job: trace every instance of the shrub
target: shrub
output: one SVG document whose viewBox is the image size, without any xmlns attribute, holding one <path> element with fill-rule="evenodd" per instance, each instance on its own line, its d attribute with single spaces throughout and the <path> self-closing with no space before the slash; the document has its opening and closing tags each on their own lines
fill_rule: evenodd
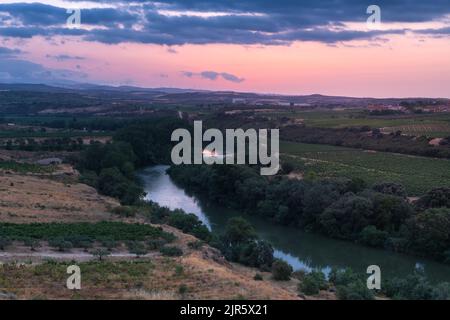
<svg viewBox="0 0 450 320">
<path fill-rule="evenodd" d="M 450 188 L 446 187 L 438 188 L 433 189 L 419 199 L 416 203 L 417 207 L 421 209 L 434 208 L 445 207 L 450 208 Z"/>
<path fill-rule="evenodd" d="M 405 198 L 407 195 L 407 193 L 403 185 L 395 183 L 387 182 L 383 183 L 375 184 L 372 189 L 377 192 L 383 193 L 385 194 L 397 196 Z"/>
<path fill-rule="evenodd" d="M 330 279 L 328 280 L 336 286 L 337 297 L 342 300 L 370 300 L 374 299 L 374 293 L 368 289 L 365 279 L 355 273 L 350 269 L 346 268 L 348 269 L 340 270 L 333 269 L 330 274 Z"/>
<path fill-rule="evenodd" d="M 450 208 L 441 208 L 437 209 L 430 209 L 416 215 L 407 222 L 407 238 L 408 244 L 411 250 L 420 254 L 427 255 L 443 261 L 446 259 L 446 252 L 450 247 L 450 239 L 448 231 L 450 228 Z"/>
<path fill-rule="evenodd" d="M 49 245 L 52 247 L 59 249 L 57 250 L 62 252 L 69 251 L 73 248 L 73 244 L 69 241 L 67 241 L 63 239 L 53 239 L 49 241 Z"/>
<path fill-rule="evenodd" d="M 119 244 L 119 242 L 110 238 L 103 238 L 101 241 L 102 246 L 106 247 L 108 250 L 112 250 L 112 249 L 117 247 Z"/>
<path fill-rule="evenodd" d="M 340 285 L 336 287 L 336 291 L 338 299 L 343 300 L 374 300 L 374 294 L 371 290 L 367 289 L 367 284 L 362 280 L 358 280 L 349 283 L 345 285 Z"/>
<path fill-rule="evenodd" d="M 359 241 L 363 244 L 373 247 L 383 247 L 388 237 L 388 233 L 384 231 L 379 230 L 374 226 L 371 225 L 364 228 L 361 232 L 359 236 Z"/>
<path fill-rule="evenodd" d="M 24 245 L 30 247 L 31 250 L 34 251 L 40 246 L 40 241 L 36 239 L 30 238 L 26 238 L 28 239 L 24 239 Z"/>
<path fill-rule="evenodd" d="M 107 250 L 100 248 L 99 249 L 95 249 L 95 250 L 91 252 L 91 254 L 97 257 L 99 261 L 102 261 L 104 257 L 110 255 L 110 252 Z"/>
<path fill-rule="evenodd" d="M 118 215 L 122 217 L 135 217 L 136 215 L 136 208 L 129 206 L 117 206 L 119 207 L 115 207 L 112 211 L 113 213 Z"/>
<path fill-rule="evenodd" d="M 278 259 L 277 259 L 273 262 L 272 267 L 272 276 L 274 280 L 281 281 L 286 281 L 290 280 L 290 277 L 293 271 L 292 267 L 286 262 L 282 260 Z"/>
<path fill-rule="evenodd" d="M 0 237 L 0 250 L 5 250 L 6 247 L 9 246 L 12 242 L 9 238 L 5 237 Z"/>
<path fill-rule="evenodd" d="M 168 220 L 167 223 L 172 226 L 181 230 L 185 233 L 191 234 L 200 239 L 206 241 L 210 241 L 211 234 L 207 227 L 198 219 L 198 217 L 193 214 L 188 214 L 184 213 L 174 212 L 168 216 Z"/>
<path fill-rule="evenodd" d="M 263 276 L 259 273 L 256 273 L 253 278 L 255 281 L 261 281 L 263 280 Z"/>
<path fill-rule="evenodd" d="M 175 275 L 179 276 L 183 275 L 184 271 L 184 269 L 182 265 L 176 265 L 175 268 Z"/>
<path fill-rule="evenodd" d="M 145 255 L 148 251 L 144 244 L 142 242 L 132 241 L 131 241 L 127 243 L 127 244 L 129 251 L 129 252 L 134 254 L 138 257 Z"/>
<path fill-rule="evenodd" d="M 240 217 L 236 217 L 228 220 L 225 231 L 224 238 L 227 241 L 232 244 L 239 243 L 244 243 L 257 238 L 256 233 L 250 223 L 244 219 Z"/>
<path fill-rule="evenodd" d="M 184 295 L 188 292 L 188 288 L 185 284 L 181 284 L 178 289 L 178 291 L 180 295 Z"/>
<path fill-rule="evenodd" d="M 149 250 L 158 250 L 164 246 L 167 242 L 166 240 L 162 239 L 152 239 L 148 241 L 147 242 L 147 246 Z"/>
<path fill-rule="evenodd" d="M 314 295 L 318 294 L 320 290 L 325 290 L 328 286 L 326 281 L 325 276 L 321 271 L 312 271 L 304 276 L 300 284 L 299 285 L 299 291 L 307 295 Z"/>
<path fill-rule="evenodd" d="M 260 269 L 269 271 L 274 259 L 273 256 L 274 251 L 272 247 L 268 242 L 259 240 L 261 241 L 253 241 L 241 247 L 238 262 L 248 266 L 260 268 Z"/>
<path fill-rule="evenodd" d="M 182 256 L 183 254 L 182 248 L 181 250 L 180 248 L 173 246 L 165 246 L 160 249 L 161 254 L 164 256 L 168 256 L 173 257 Z"/>
<path fill-rule="evenodd" d="M 431 299 L 432 295 L 432 288 L 424 276 L 419 272 L 415 273 L 404 278 L 394 278 L 394 279 L 385 281 L 382 287 L 385 294 L 389 297 L 393 299 L 404 300 L 402 299 L 411 300 L 427 300 Z"/>
<path fill-rule="evenodd" d="M 192 241 L 188 243 L 188 247 L 192 249 L 197 250 L 201 249 L 204 244 L 202 241 Z"/>
</svg>

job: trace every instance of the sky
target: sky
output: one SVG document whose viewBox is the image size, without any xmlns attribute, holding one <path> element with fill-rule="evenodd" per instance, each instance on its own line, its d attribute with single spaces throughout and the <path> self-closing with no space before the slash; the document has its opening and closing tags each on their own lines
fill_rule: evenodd
<svg viewBox="0 0 450 320">
<path fill-rule="evenodd" d="M 0 0 L 0 82 L 61 84 L 86 83 L 148 87 L 166 87 L 288 94 L 318 94 L 364 97 L 450 97 L 450 0 L 326 0 L 322 1 L 286 0 L 162 0 L 155 1 L 90 0 Z"/>
</svg>

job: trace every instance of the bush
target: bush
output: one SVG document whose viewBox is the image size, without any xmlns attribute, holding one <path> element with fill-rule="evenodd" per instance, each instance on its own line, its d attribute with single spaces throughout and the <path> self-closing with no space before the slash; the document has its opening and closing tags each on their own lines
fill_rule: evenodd
<svg viewBox="0 0 450 320">
<path fill-rule="evenodd" d="M 160 251 L 163 256 L 175 257 L 184 255 L 182 249 L 179 248 L 174 246 L 166 246 L 162 248 L 161 247 Z"/>
<path fill-rule="evenodd" d="M 36 239 L 30 238 L 26 238 L 28 239 L 24 239 L 24 245 L 30 247 L 31 250 L 34 251 L 39 247 L 40 247 L 40 241 Z"/>
<path fill-rule="evenodd" d="M 320 290 L 325 290 L 328 286 L 325 276 L 321 271 L 313 271 L 303 276 L 303 278 L 300 284 L 299 285 L 299 291 L 307 295 L 314 295 L 318 294 Z"/>
<path fill-rule="evenodd" d="M 236 217 L 228 220 L 225 231 L 224 237 L 225 241 L 226 241 L 232 244 L 243 243 L 256 239 L 256 233 L 250 223 L 244 219 L 240 217 Z"/>
<path fill-rule="evenodd" d="M 450 209 L 450 188 L 446 187 L 438 188 L 433 189 L 423 196 L 416 202 L 416 206 L 421 209 L 446 207 Z"/>
<path fill-rule="evenodd" d="M 328 280 L 336 286 L 337 297 L 342 300 L 370 300 L 374 299 L 374 293 L 370 290 L 367 287 L 366 279 L 358 275 L 348 268 L 343 270 L 339 270 L 333 269 L 330 274 L 330 279 Z"/>
<path fill-rule="evenodd" d="M 184 295 L 188 292 L 188 288 L 185 284 L 181 284 L 178 289 L 178 291 L 180 295 Z"/>
<path fill-rule="evenodd" d="M 282 260 L 278 259 L 277 259 L 273 262 L 272 267 L 272 276 L 274 280 L 281 281 L 286 281 L 290 280 L 290 277 L 293 271 L 292 267 L 286 262 Z"/>
<path fill-rule="evenodd" d="M 385 183 L 381 183 L 374 185 L 372 189 L 377 192 L 383 193 L 385 194 L 397 196 L 405 198 L 407 195 L 407 193 L 403 185 L 394 183 L 386 182 Z"/>
<path fill-rule="evenodd" d="M 127 243 L 127 244 L 129 251 L 129 252 L 134 254 L 138 257 L 147 254 L 148 251 L 144 244 L 140 242 L 135 241 L 131 241 Z"/>
<path fill-rule="evenodd" d="M 263 276 L 259 273 L 256 273 L 254 277 L 252 278 L 256 281 L 261 281 L 263 280 Z"/>
<path fill-rule="evenodd" d="M 338 299 L 343 300 L 374 300 L 374 294 L 371 290 L 367 289 L 367 284 L 362 280 L 356 280 L 358 281 L 351 282 L 345 285 L 340 285 L 336 287 L 336 291 Z"/>
<path fill-rule="evenodd" d="M 385 294 L 389 297 L 393 299 L 404 300 L 428 300 L 432 299 L 433 295 L 433 288 L 421 272 L 416 272 L 415 274 L 409 275 L 405 278 L 394 278 L 394 279 L 385 281 L 382 287 Z"/>
<path fill-rule="evenodd" d="M 446 253 L 450 246 L 450 238 L 448 230 L 450 230 L 450 208 L 441 208 L 437 209 L 430 209 L 416 215 L 407 222 L 407 239 L 410 250 L 417 253 L 433 257 L 443 262 L 447 258 Z"/>
<path fill-rule="evenodd" d="M 60 251 L 62 252 L 69 251 L 73 248 L 73 244 L 69 241 L 67 241 L 63 239 L 53 239 L 49 241 L 49 246 L 56 248 Z"/>
<path fill-rule="evenodd" d="M 109 250 L 111 250 L 119 245 L 119 242 L 115 240 L 108 238 L 103 238 L 101 241 L 102 246 L 103 246 Z"/>
<path fill-rule="evenodd" d="M 137 211 L 135 207 L 127 206 L 117 206 L 119 207 L 115 207 L 112 211 L 113 213 L 118 215 L 122 217 L 135 217 L 136 215 L 136 211 Z"/>
<path fill-rule="evenodd" d="M 388 233 L 384 231 L 377 230 L 377 228 L 376 227 L 371 225 L 364 228 L 361 232 L 359 237 L 359 241 L 363 244 L 373 247 L 383 247 L 388 237 Z"/>
<path fill-rule="evenodd" d="M 167 241 L 163 239 L 154 239 L 147 241 L 147 246 L 149 250 L 158 250 L 162 248 L 166 243 L 167 245 Z"/>
<path fill-rule="evenodd" d="M 197 250 L 201 249 L 204 244 L 202 241 L 192 241 L 188 243 L 188 247 L 194 250 Z"/>
<path fill-rule="evenodd" d="M 12 242 L 9 238 L 5 237 L 0 237 L 0 250 L 5 250 L 6 247 L 9 246 Z"/>
<path fill-rule="evenodd" d="M 251 267 L 254 267 L 269 271 L 274 259 L 273 256 L 274 251 L 272 247 L 268 242 L 259 240 L 261 241 L 253 241 L 246 245 L 242 247 L 239 257 L 238 262 Z"/>
<path fill-rule="evenodd" d="M 100 248 L 92 251 L 91 254 L 97 257 L 99 261 L 102 261 L 104 257 L 110 255 L 110 252 L 107 250 Z"/>
<path fill-rule="evenodd" d="M 209 241 L 211 237 L 211 234 L 206 226 L 200 221 L 196 215 L 176 212 L 174 212 L 168 216 L 167 224 L 181 230 L 185 233 L 191 234 L 200 239 L 205 241 Z"/>
</svg>

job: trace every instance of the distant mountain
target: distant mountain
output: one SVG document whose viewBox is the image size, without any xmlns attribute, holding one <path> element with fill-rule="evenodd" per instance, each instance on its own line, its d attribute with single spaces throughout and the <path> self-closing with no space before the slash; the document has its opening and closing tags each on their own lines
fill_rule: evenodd
<svg viewBox="0 0 450 320">
<path fill-rule="evenodd" d="M 199 92 L 209 92 L 206 90 L 187 89 L 166 87 L 152 88 L 148 88 L 132 86 L 119 86 L 99 85 L 86 83 L 84 84 L 79 84 L 67 85 L 61 86 L 68 89 L 81 90 L 107 91 L 126 92 L 144 92 L 151 93 L 155 92 L 162 93 L 169 93 L 167 94 L 176 93 Z"/>
<path fill-rule="evenodd" d="M 360 98 L 340 96 L 328 96 L 319 94 L 305 95 L 294 95 L 264 94 L 245 92 L 223 91 L 213 91 L 192 89 L 174 88 L 146 88 L 131 86 L 116 86 L 100 85 L 85 83 L 79 83 L 75 84 L 66 84 L 57 86 L 53 86 L 42 84 L 0 84 L 0 91 L 24 91 L 58 93 L 65 93 L 78 94 L 91 97 L 100 97 L 107 100 L 111 99 L 141 103 L 176 104 L 182 103 L 185 104 L 227 104 L 296 106 L 300 107 L 304 106 L 351 107 L 365 107 L 371 104 L 397 105 L 402 101 L 416 101 L 421 100 L 430 103 L 442 103 L 450 105 L 450 99 L 426 98 Z"/>
</svg>

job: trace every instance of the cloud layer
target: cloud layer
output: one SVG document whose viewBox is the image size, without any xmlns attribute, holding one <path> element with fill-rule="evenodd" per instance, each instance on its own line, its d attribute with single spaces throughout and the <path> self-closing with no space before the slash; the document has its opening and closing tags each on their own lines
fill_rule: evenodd
<svg viewBox="0 0 450 320">
<path fill-rule="evenodd" d="M 388 34 L 402 34 L 408 30 L 404 28 L 390 28 L 381 30 L 353 29 L 348 27 L 348 23 L 359 23 L 364 24 L 368 16 L 365 10 L 373 1 L 365 0 L 325 0 L 321 1 L 291 0 L 242 0 L 238 1 L 222 0 L 161 0 L 157 2 L 140 0 L 129 3 L 120 0 L 106 1 L 90 1 L 90 8 L 81 8 L 81 28 L 67 28 L 66 21 L 69 15 L 65 8 L 39 3 L 0 3 L 0 35 L 10 37 L 29 38 L 37 35 L 48 36 L 61 35 L 80 36 L 87 40 L 113 44 L 127 42 L 147 43 L 171 45 L 222 43 L 287 45 L 295 41 L 314 41 L 326 43 L 366 39 Z M 381 0 L 376 2 L 382 8 L 382 21 L 388 23 L 419 23 L 444 20 L 450 16 L 450 0 L 425 1 L 421 0 Z M 422 34 L 445 36 L 450 35 L 449 26 L 438 28 L 413 31 Z"/>
<path fill-rule="evenodd" d="M 246 80 L 237 76 L 236 75 L 225 72 L 208 71 L 204 71 L 197 73 L 189 71 L 184 71 L 182 72 L 183 76 L 190 78 L 194 77 L 198 77 L 214 81 L 220 79 L 220 78 L 227 81 L 236 83 L 240 83 Z"/>
</svg>

